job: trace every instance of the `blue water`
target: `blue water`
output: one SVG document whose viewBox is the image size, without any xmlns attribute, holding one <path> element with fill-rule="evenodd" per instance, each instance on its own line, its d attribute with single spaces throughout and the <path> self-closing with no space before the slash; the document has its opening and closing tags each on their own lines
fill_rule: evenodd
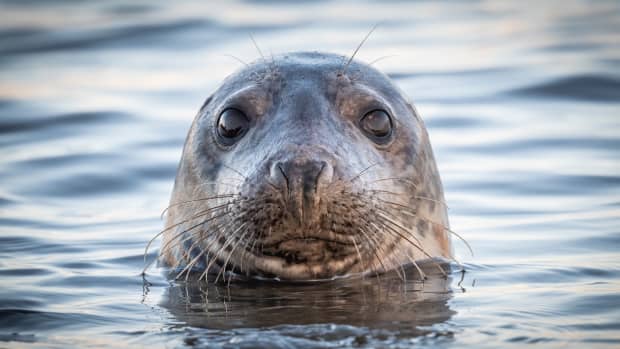
<svg viewBox="0 0 620 349">
<path fill-rule="evenodd" d="M 620 346 L 620 5 L 617 1 L 473 2 L 338 2 L 231 1 L 202 3 L 151 1 L 13 1 L 0 1 L 0 347 L 150 347 L 268 347 L 279 348 L 350 347 L 520 347 L 533 342 L 542 347 L 607 348 Z M 231 54 L 248 62 L 259 57 L 248 35 L 252 33 L 265 53 L 315 49 L 349 55 L 372 26 L 379 25 L 357 57 L 374 65 L 391 76 L 413 101 L 426 121 L 445 188 L 452 228 L 467 239 L 476 253 L 472 258 L 464 245 L 455 240 L 456 253 L 466 272 L 456 263 L 448 280 L 433 274 L 425 283 L 413 278 L 403 281 L 392 275 L 314 284 L 242 283 L 223 285 L 171 282 L 155 267 L 142 276 L 144 246 L 164 225 L 158 216 L 168 201 L 185 134 L 197 109 L 223 78 L 242 66 Z M 156 257 L 157 246 L 147 257 Z"/>
</svg>

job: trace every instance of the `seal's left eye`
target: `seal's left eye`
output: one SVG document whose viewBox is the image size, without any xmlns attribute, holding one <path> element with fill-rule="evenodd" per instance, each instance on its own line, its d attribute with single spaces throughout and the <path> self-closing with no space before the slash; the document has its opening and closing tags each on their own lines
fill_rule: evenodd
<svg viewBox="0 0 620 349">
<path fill-rule="evenodd" d="M 392 131 L 392 123 L 391 119 L 389 115 L 386 111 L 380 109 L 376 109 L 367 113 L 360 121 L 360 125 L 363 130 L 372 138 L 376 140 L 383 140 L 390 136 Z"/>
<path fill-rule="evenodd" d="M 243 135 L 249 126 L 249 120 L 243 112 L 237 109 L 229 108 L 222 112 L 219 117 L 217 127 L 217 133 L 226 144 L 231 144 Z"/>
</svg>

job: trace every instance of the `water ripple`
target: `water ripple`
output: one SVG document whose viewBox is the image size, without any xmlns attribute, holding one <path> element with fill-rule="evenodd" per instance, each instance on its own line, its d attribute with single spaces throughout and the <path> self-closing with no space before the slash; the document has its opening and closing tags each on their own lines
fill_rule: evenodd
<svg viewBox="0 0 620 349">
<path fill-rule="evenodd" d="M 118 121 L 126 121 L 130 117 L 121 113 L 101 111 L 93 112 L 75 113 L 59 115 L 47 115 L 29 119 L 18 118 L 12 119 L 7 117 L 0 121 L 0 134 L 8 134 L 24 132 L 39 131 L 50 131 L 55 128 L 61 128 L 65 129 L 69 127 L 87 125 L 96 123 Z"/>
<path fill-rule="evenodd" d="M 529 96 L 533 97 L 575 99 L 579 100 L 609 102 L 616 102 L 620 101 L 620 79 L 611 76 L 591 75 L 581 75 L 577 76 L 565 77 L 550 82 L 546 82 L 536 85 L 524 87 L 511 91 L 510 94 Z"/>
</svg>

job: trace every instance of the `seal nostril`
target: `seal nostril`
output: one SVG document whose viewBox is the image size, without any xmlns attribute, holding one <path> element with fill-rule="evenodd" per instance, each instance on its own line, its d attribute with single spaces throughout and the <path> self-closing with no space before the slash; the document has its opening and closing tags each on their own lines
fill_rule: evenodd
<svg viewBox="0 0 620 349">
<path fill-rule="evenodd" d="M 327 164 L 325 161 L 320 162 L 322 163 L 321 167 L 318 172 L 316 177 L 315 180 L 314 190 L 315 194 L 317 193 L 319 184 L 319 179 L 321 176 L 321 175 Z"/>
<path fill-rule="evenodd" d="M 283 198 L 287 203 L 287 211 L 302 224 L 316 221 L 319 208 L 321 194 L 331 182 L 334 173 L 333 168 L 328 161 L 309 159 L 304 156 L 288 157 L 285 161 L 279 161 L 273 162 L 270 168 L 270 176 L 274 183 L 274 188 L 280 192 Z"/>
<path fill-rule="evenodd" d="M 289 179 L 286 174 L 284 170 L 281 165 L 281 163 L 278 163 L 277 166 L 281 174 L 285 180 L 287 189 L 287 192 L 290 191 L 290 184 Z"/>
</svg>

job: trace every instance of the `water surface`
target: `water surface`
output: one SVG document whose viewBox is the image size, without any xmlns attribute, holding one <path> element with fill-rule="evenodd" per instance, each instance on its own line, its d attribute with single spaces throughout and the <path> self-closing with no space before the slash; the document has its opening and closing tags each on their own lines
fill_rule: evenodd
<svg viewBox="0 0 620 349">
<path fill-rule="evenodd" d="M 531 342 L 546 347 L 604 348 L 620 346 L 620 36 L 620 5 L 615 1 L 479 2 L 313 2 L 251 1 L 198 3 L 153 1 L 115 2 L 54 1 L 0 1 L 0 347 L 272 347 L 276 348 L 353 347 L 520 347 Z M 429 264 L 430 278 L 423 283 L 411 269 L 405 282 L 395 275 L 309 284 L 250 282 L 217 285 L 171 282 L 156 268 L 141 276 L 145 243 L 163 227 L 158 215 L 167 204 L 185 135 L 195 112 L 220 81 L 242 65 L 232 55 L 248 62 L 259 57 L 247 34 L 252 33 L 265 53 L 315 49 L 348 55 L 376 22 L 382 23 L 357 56 L 389 74 L 413 101 L 426 121 L 446 192 L 452 228 L 468 239 L 475 252 L 475 258 L 455 239 L 457 257 L 466 270 L 455 264 L 446 278 Z"/>
</svg>

